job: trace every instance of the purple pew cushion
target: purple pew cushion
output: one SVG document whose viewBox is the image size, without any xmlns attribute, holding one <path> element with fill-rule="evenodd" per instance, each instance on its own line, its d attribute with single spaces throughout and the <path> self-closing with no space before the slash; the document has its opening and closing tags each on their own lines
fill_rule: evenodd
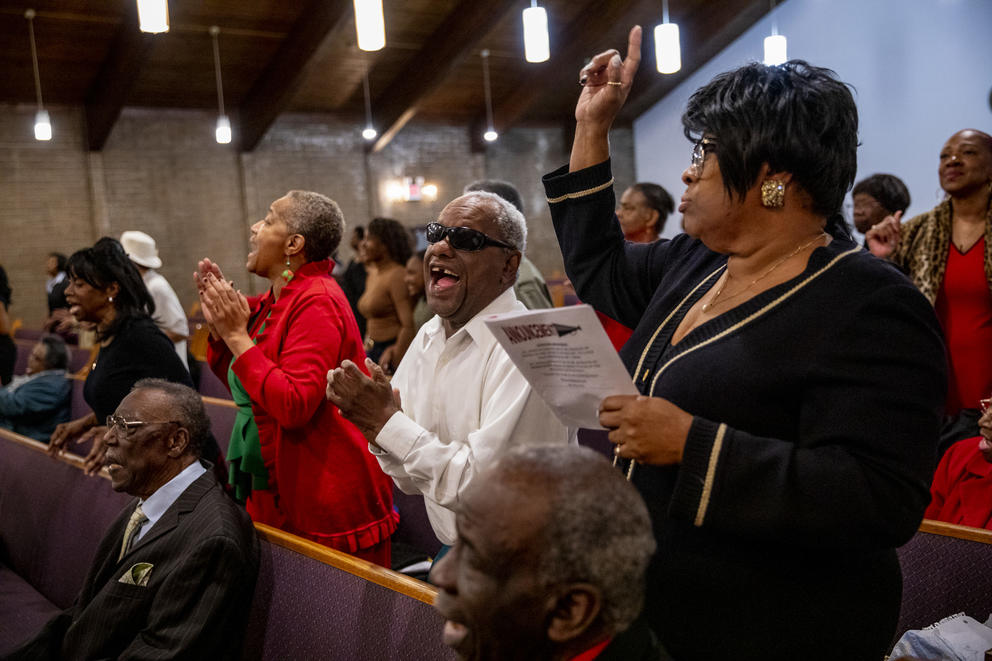
<svg viewBox="0 0 992 661">
<path fill-rule="evenodd" d="M 219 379 L 205 362 L 200 362 L 200 376 L 199 391 L 201 395 L 223 399 L 231 400 L 232 396 L 226 384 Z"/>
<path fill-rule="evenodd" d="M 896 638 L 908 630 L 926 627 L 945 617 L 963 612 L 983 622 L 992 612 L 992 572 L 988 571 L 992 563 L 992 544 L 918 531 L 909 542 L 898 550 L 903 576 L 902 604 Z"/>
<path fill-rule="evenodd" d="M 237 408 L 230 402 L 223 404 L 204 400 L 204 406 L 211 423 L 211 430 L 219 446 L 224 457 L 226 458 L 228 448 L 237 412 Z"/>
<path fill-rule="evenodd" d="M 261 544 L 261 564 L 244 647 L 245 659 L 314 659 L 350 661 L 393 661 L 454 659 L 454 655 L 441 641 L 443 622 L 432 606 L 262 539 Z"/>
<path fill-rule="evenodd" d="M 441 546 L 441 542 L 436 537 L 427 515 L 423 496 L 406 494 L 394 486 L 393 494 L 394 500 L 394 506 L 400 514 L 400 522 L 392 537 L 394 542 L 400 542 L 421 551 L 432 557 L 436 555 Z"/>
<path fill-rule="evenodd" d="M 14 649 L 40 631 L 43 625 L 60 610 L 9 568 L 0 566 L 0 634 L 0 657 Z"/>
</svg>

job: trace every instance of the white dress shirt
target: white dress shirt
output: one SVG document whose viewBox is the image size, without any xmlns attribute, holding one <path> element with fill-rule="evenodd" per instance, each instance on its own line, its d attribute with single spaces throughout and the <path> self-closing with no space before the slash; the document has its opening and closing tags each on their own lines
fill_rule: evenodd
<svg viewBox="0 0 992 661">
<path fill-rule="evenodd" d="M 511 446 L 575 443 L 575 430 L 565 427 L 531 388 L 481 319 L 488 315 L 525 309 L 510 287 L 448 339 L 437 315 L 421 327 L 392 378 L 392 387 L 400 390 L 402 410 L 391 417 L 375 439 L 379 448 L 369 445 L 382 467 L 405 493 L 424 494 L 427 513 L 438 539 L 449 546 L 456 540 L 455 515 L 451 509 L 474 476 Z"/>
<path fill-rule="evenodd" d="M 131 546 L 137 543 L 153 526 L 186 489 L 207 470 L 199 461 L 195 461 L 157 490 L 147 499 L 138 502 L 147 519 L 141 526 L 133 539 Z"/>
<path fill-rule="evenodd" d="M 189 335 L 189 327 L 187 318 L 179 300 L 172 287 L 164 277 L 153 269 L 149 269 L 141 276 L 155 304 L 155 312 L 152 319 L 161 330 L 168 330 L 184 337 Z M 184 339 L 174 343 L 176 351 L 183 363 L 188 369 L 187 354 L 187 341 Z"/>
</svg>

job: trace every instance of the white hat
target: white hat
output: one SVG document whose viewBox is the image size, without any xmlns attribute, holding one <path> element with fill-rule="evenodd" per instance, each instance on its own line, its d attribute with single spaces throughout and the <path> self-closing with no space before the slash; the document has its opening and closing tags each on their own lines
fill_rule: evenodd
<svg viewBox="0 0 992 661">
<path fill-rule="evenodd" d="M 126 231 L 121 234 L 120 242 L 131 261 L 143 267 L 155 269 L 162 267 L 162 262 L 159 258 L 155 240 L 144 232 L 138 231 Z"/>
</svg>

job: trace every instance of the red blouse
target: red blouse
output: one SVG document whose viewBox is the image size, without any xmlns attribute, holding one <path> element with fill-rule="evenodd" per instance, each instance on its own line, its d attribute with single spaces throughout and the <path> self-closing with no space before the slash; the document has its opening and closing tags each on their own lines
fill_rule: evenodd
<svg viewBox="0 0 992 661">
<path fill-rule="evenodd" d="M 984 270 L 984 238 L 963 254 L 951 242 L 945 274 L 935 305 L 937 315 L 944 330 L 949 362 L 949 383 L 946 413 L 953 416 L 963 408 L 979 409 L 979 399 L 989 397 L 992 392 L 992 301 Z"/>
<path fill-rule="evenodd" d="M 926 511 L 925 518 L 979 528 L 992 529 L 992 464 L 987 462 L 978 447 L 981 437 L 974 437 L 957 442 L 945 453 L 937 469 L 931 488 L 932 501 Z"/>
</svg>

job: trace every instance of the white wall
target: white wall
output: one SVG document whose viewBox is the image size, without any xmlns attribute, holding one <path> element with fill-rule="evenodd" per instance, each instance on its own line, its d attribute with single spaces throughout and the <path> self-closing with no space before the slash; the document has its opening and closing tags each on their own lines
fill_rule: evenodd
<svg viewBox="0 0 992 661">
<path fill-rule="evenodd" d="M 773 12 L 780 33 L 788 37 L 788 56 L 834 69 L 842 80 L 853 85 L 860 116 L 859 180 L 879 171 L 898 175 L 907 185 L 913 199 L 907 217 L 928 210 L 938 201 L 937 159 L 940 148 L 950 135 L 963 128 L 976 128 L 992 134 L 992 111 L 989 104 L 992 87 L 992 0 L 787 0 Z M 683 136 L 680 117 L 691 93 L 721 72 L 762 58 L 763 39 L 770 31 L 772 18 L 768 15 L 635 122 L 635 155 L 638 180 L 660 182 L 678 200 L 685 188 L 679 177 L 688 163 L 691 146 Z M 664 237 L 679 232 L 681 219 L 677 214 L 669 218 Z M 658 75 L 651 62 L 643 62 L 638 78 Z"/>
</svg>

